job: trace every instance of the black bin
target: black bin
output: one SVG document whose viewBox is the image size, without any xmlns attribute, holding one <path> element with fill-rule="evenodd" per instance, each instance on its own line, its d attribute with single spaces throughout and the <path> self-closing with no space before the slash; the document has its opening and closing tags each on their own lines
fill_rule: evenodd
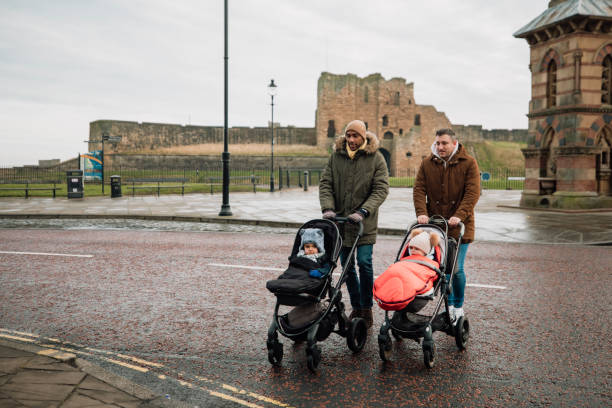
<svg viewBox="0 0 612 408">
<path fill-rule="evenodd" d="M 113 175 L 110 177 L 111 193 L 111 198 L 122 197 L 121 184 L 121 176 L 117 175 Z"/>
<path fill-rule="evenodd" d="M 67 180 L 67 198 L 83 198 L 83 170 L 69 170 L 66 172 Z"/>
</svg>

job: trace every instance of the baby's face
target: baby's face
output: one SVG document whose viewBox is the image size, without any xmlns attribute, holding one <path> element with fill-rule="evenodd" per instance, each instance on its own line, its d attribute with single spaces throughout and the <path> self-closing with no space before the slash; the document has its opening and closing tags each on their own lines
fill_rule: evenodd
<svg viewBox="0 0 612 408">
<path fill-rule="evenodd" d="M 311 243 L 305 243 L 303 247 L 304 253 L 307 255 L 316 254 L 318 253 L 318 249 L 315 244 Z"/>
<path fill-rule="evenodd" d="M 418 255 L 425 256 L 426 254 L 422 250 L 418 248 L 413 246 L 409 246 L 409 250 L 411 255 Z"/>
</svg>

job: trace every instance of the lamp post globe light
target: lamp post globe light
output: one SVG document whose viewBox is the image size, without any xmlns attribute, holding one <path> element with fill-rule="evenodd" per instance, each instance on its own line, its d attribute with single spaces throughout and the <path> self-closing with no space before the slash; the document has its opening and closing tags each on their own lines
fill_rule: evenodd
<svg viewBox="0 0 612 408">
<path fill-rule="evenodd" d="M 275 187 L 274 186 L 274 117 L 273 113 L 274 107 L 274 97 L 276 93 L 277 89 L 277 85 L 275 84 L 274 79 L 270 79 L 272 80 L 268 86 L 268 92 L 271 97 L 271 160 L 270 183 L 270 191 L 274 192 Z"/>
</svg>

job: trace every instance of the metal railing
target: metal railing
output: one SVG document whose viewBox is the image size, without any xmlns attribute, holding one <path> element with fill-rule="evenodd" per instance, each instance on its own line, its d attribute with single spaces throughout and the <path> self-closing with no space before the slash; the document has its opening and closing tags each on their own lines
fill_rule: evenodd
<svg viewBox="0 0 612 408">
<path fill-rule="evenodd" d="M 110 176 L 119 175 L 123 180 L 139 178 L 185 178 L 189 184 L 218 184 L 223 175 L 221 162 L 218 166 L 203 166 L 199 168 L 172 168 L 138 169 L 116 166 L 107 166 L 104 172 L 106 185 L 110 184 Z M 4 168 L 0 167 L 0 183 L 23 182 L 27 181 L 31 183 L 66 183 L 66 170 L 56 168 L 24 167 L 16 167 Z M 481 189 L 514 190 L 522 190 L 524 185 L 525 168 L 481 168 Z M 304 181 L 304 172 L 308 171 L 308 186 L 318 186 L 323 169 L 317 168 L 287 168 L 277 167 L 275 171 L 275 177 L 278 181 L 278 189 L 303 187 Z M 231 167 L 230 172 L 230 185 L 244 184 L 249 177 L 256 177 L 259 190 L 264 190 L 270 179 L 270 168 L 241 167 Z M 389 181 L 391 187 L 409 188 L 413 187 L 418 169 L 399 169 Z M 88 184 L 100 184 L 100 181 L 84 180 Z"/>
</svg>

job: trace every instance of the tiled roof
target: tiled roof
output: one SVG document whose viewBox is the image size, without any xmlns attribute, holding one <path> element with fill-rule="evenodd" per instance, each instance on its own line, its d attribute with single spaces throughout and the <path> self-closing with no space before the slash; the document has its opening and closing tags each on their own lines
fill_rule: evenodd
<svg viewBox="0 0 612 408">
<path fill-rule="evenodd" d="M 612 19 L 612 0 L 568 0 L 553 7 L 549 8 L 529 23 L 514 33 L 514 37 L 525 37 L 530 33 L 535 31 L 552 25 L 575 16 L 587 16 L 606 17 Z"/>
</svg>

